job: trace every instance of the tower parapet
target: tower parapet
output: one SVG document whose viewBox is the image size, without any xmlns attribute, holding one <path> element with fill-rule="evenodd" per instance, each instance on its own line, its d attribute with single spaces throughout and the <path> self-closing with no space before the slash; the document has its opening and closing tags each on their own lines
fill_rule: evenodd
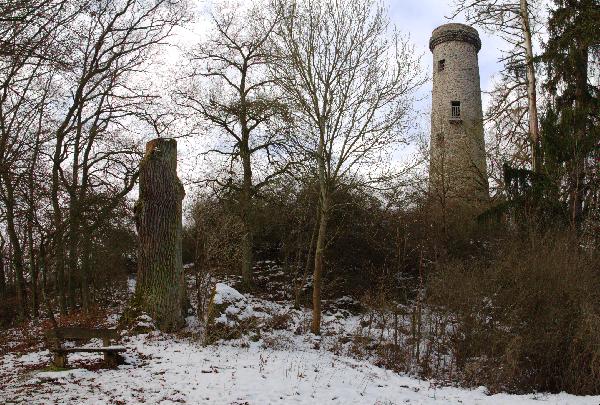
<svg viewBox="0 0 600 405">
<path fill-rule="evenodd" d="M 433 52 L 434 48 L 441 43 L 454 41 L 470 43 L 476 47 L 477 53 L 481 48 L 481 41 L 477 30 L 470 26 L 458 23 L 451 23 L 440 26 L 433 31 L 429 43 L 429 49 Z"/>
</svg>

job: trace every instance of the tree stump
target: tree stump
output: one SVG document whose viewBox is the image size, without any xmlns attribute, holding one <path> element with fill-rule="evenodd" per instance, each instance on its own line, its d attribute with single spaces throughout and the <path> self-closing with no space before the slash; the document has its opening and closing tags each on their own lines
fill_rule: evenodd
<svg viewBox="0 0 600 405">
<path fill-rule="evenodd" d="M 147 142 L 145 155 L 140 164 L 139 187 L 139 199 L 135 207 L 136 226 L 139 238 L 138 271 L 136 290 L 136 304 L 151 316 L 160 330 L 167 331 L 177 330 L 184 325 L 185 286 L 182 259 L 182 200 L 185 193 L 176 171 L 177 160 L 177 144 L 175 140 L 158 138 Z"/>
</svg>

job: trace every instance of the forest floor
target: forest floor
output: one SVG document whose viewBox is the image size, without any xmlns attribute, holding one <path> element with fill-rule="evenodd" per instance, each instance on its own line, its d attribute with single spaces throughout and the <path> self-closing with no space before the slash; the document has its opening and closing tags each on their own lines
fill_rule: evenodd
<svg viewBox="0 0 600 405">
<path fill-rule="evenodd" d="M 127 348 L 124 364 L 115 369 L 103 369 L 100 354 L 77 353 L 69 356 L 70 370 L 55 371 L 50 368 L 50 354 L 40 338 L 46 323 L 31 324 L 0 332 L 0 403 L 5 404 L 257 404 L 538 404 L 600 404 L 600 397 L 579 397 L 566 394 L 490 395 L 485 388 L 470 389 L 458 388 L 416 378 L 377 366 L 372 358 L 352 356 L 353 338 L 363 319 L 351 310 L 353 299 L 345 298 L 330 304 L 323 320 L 323 332 L 321 337 L 305 333 L 310 317 L 308 310 L 293 310 L 289 301 L 238 293 L 229 283 L 217 284 L 215 302 L 221 303 L 222 313 L 216 322 L 221 325 L 220 333 L 229 334 L 230 339 L 207 345 L 200 345 L 197 338 L 198 322 L 194 316 L 188 316 L 186 330 L 175 335 L 156 332 L 124 335 L 120 344 Z M 71 321 L 80 323 L 115 326 L 122 307 L 115 306 L 114 310 Z"/>
</svg>

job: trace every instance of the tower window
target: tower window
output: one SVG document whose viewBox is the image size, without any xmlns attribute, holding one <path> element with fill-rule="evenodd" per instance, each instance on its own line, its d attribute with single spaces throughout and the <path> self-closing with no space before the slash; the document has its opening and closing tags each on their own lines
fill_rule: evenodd
<svg viewBox="0 0 600 405">
<path fill-rule="evenodd" d="M 438 71 L 444 71 L 445 69 L 445 59 L 442 59 L 438 61 Z"/>
<path fill-rule="evenodd" d="M 451 118 L 454 119 L 460 119 L 461 114 L 460 107 L 460 101 L 452 101 L 451 104 Z"/>
</svg>

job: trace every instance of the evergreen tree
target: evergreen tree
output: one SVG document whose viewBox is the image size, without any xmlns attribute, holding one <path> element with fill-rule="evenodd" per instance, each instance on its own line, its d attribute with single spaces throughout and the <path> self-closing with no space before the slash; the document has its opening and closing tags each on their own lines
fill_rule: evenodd
<svg viewBox="0 0 600 405">
<path fill-rule="evenodd" d="M 549 95 L 546 113 L 542 123 L 545 167 L 547 173 L 563 186 L 569 206 L 569 215 L 572 225 L 579 225 L 590 210 L 594 194 L 598 192 L 598 184 L 592 184 L 598 173 L 598 143 L 600 139 L 600 130 L 598 126 L 600 119 L 600 91 L 597 83 L 593 83 L 594 72 L 597 72 L 600 53 L 600 2 L 596 0 L 554 0 L 554 6 L 551 10 L 548 22 L 548 38 L 542 58 L 547 70 L 546 80 L 544 86 Z"/>
</svg>

